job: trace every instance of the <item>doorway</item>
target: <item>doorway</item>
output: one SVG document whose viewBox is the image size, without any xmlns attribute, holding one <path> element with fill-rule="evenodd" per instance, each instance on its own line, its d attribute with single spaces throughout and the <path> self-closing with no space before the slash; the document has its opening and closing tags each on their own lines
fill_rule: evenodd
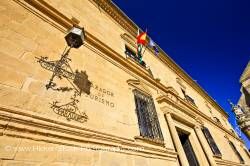
<svg viewBox="0 0 250 166">
<path fill-rule="evenodd" d="M 193 149 L 189 139 L 189 134 L 185 133 L 181 131 L 177 131 L 179 136 L 179 138 L 181 142 L 183 148 L 188 161 L 190 166 L 199 166 L 199 164 Z"/>
</svg>

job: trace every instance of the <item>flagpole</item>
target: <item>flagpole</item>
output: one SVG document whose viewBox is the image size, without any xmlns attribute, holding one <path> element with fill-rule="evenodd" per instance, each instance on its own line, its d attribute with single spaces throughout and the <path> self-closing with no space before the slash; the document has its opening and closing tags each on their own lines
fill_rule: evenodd
<svg viewBox="0 0 250 166">
<path fill-rule="evenodd" d="M 142 54 L 143 56 L 146 50 L 146 46 L 144 46 L 145 48 Z"/>
<path fill-rule="evenodd" d="M 142 54 L 142 56 L 143 56 L 146 50 L 146 46 L 144 46 L 145 48 Z M 145 31 L 146 33 L 147 35 L 147 27 Z M 146 38 L 146 40 L 147 40 L 147 39 Z"/>
<path fill-rule="evenodd" d="M 146 51 L 146 46 L 144 46 L 144 44 L 141 43 L 141 44 L 137 43 L 137 49 L 136 50 L 137 52 L 136 53 L 138 55 L 139 51 L 138 49 L 139 49 L 139 45 L 142 47 L 140 51 L 140 56 L 143 57 L 143 55 L 145 52 Z M 137 38 L 139 36 L 140 33 L 140 28 L 137 26 L 138 29 Z M 145 47 L 143 52 L 142 53 L 143 46 Z M 147 28 L 145 32 L 147 34 Z M 147 40 L 146 38 L 145 40 Z M 137 39 L 137 40 L 139 40 Z M 138 42 L 138 41 L 137 41 Z"/>
<path fill-rule="evenodd" d="M 136 41 L 136 54 L 138 57 L 139 49 L 138 51 L 139 47 L 139 45 Z M 137 34 L 136 38 L 139 36 L 141 29 L 137 26 L 136 25 L 138 32 L 137 30 Z"/>
</svg>

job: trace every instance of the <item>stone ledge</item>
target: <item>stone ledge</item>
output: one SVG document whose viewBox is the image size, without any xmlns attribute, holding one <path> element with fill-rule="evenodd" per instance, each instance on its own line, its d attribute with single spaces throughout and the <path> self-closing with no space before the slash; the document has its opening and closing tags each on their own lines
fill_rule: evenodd
<svg viewBox="0 0 250 166">
<path fill-rule="evenodd" d="M 232 161 L 221 159 L 215 158 L 216 164 L 221 165 L 230 166 L 234 165 L 232 166 L 250 166 L 250 165 L 238 163 Z"/>
<path fill-rule="evenodd" d="M 87 146 L 91 145 L 91 146 L 107 148 L 116 148 L 120 149 L 121 153 L 125 153 L 137 155 L 141 155 L 154 158 L 171 159 L 177 159 L 177 153 L 165 148 L 149 145 L 141 144 L 134 141 L 134 139 L 129 139 L 127 138 L 100 132 L 82 127 L 62 121 L 42 116 L 38 114 L 26 110 L 22 110 L 17 108 L 7 107 L 0 105 L 0 121 L 4 121 L 9 118 L 10 118 L 8 125 L 2 126 L 0 122 L 0 126 L 5 128 L 3 135 L 14 137 L 24 138 L 29 139 L 65 145 L 80 147 Z"/>
<path fill-rule="evenodd" d="M 153 145 L 164 147 L 165 146 L 164 142 L 160 140 L 156 140 L 144 137 L 140 136 L 136 136 L 134 137 L 136 141 L 137 140 L 138 140 L 143 142 L 152 144 Z"/>
</svg>

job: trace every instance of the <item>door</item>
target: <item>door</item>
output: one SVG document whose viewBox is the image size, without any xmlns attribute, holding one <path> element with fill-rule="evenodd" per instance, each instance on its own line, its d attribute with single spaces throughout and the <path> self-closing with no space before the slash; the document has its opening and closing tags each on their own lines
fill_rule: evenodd
<svg viewBox="0 0 250 166">
<path fill-rule="evenodd" d="M 189 140 L 189 135 L 184 133 L 178 132 L 180 140 L 182 145 L 188 161 L 190 166 L 199 166 L 199 164 L 194 152 L 191 144 Z"/>
</svg>

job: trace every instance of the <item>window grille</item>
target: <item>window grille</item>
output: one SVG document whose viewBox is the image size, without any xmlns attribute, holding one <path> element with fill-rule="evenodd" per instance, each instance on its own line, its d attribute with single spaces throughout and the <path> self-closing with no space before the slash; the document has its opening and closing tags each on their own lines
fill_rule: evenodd
<svg viewBox="0 0 250 166">
<path fill-rule="evenodd" d="M 250 155 L 248 150 L 244 148 L 243 148 L 248 157 L 250 158 Z"/>
<path fill-rule="evenodd" d="M 221 156 L 222 155 L 212 136 L 209 130 L 207 129 L 209 128 L 204 127 L 203 126 L 202 131 L 205 137 L 206 138 L 209 145 L 214 155 L 219 156 Z"/>
<path fill-rule="evenodd" d="M 221 121 L 216 117 L 213 117 L 215 122 L 217 122 L 217 123 L 222 125 Z"/>
<path fill-rule="evenodd" d="M 236 132 L 232 129 L 230 129 L 231 133 L 236 136 Z"/>
<path fill-rule="evenodd" d="M 163 136 L 160 127 L 159 122 L 152 97 L 146 95 L 137 90 L 135 90 L 133 91 L 135 100 L 137 117 L 138 117 L 138 121 L 140 132 L 140 136 L 144 137 L 161 141 L 163 141 Z"/>
<path fill-rule="evenodd" d="M 125 47 L 125 53 L 128 57 L 135 58 L 136 57 L 136 53 L 130 49 L 126 46 Z"/>
<path fill-rule="evenodd" d="M 139 58 L 134 51 L 132 51 L 129 47 L 125 46 L 125 52 L 126 56 L 131 58 L 142 66 L 142 67 L 146 68 L 146 63 L 143 61 L 141 61 L 141 63 Z"/>
<path fill-rule="evenodd" d="M 185 90 L 182 89 L 182 93 L 183 93 L 186 100 L 196 106 L 194 99 L 190 97 L 190 96 L 186 94 Z"/>
<path fill-rule="evenodd" d="M 242 157 L 236 148 L 234 144 L 230 141 L 229 142 L 229 143 L 235 154 L 236 154 L 240 161 L 240 163 L 244 163 L 244 161 Z"/>
</svg>

